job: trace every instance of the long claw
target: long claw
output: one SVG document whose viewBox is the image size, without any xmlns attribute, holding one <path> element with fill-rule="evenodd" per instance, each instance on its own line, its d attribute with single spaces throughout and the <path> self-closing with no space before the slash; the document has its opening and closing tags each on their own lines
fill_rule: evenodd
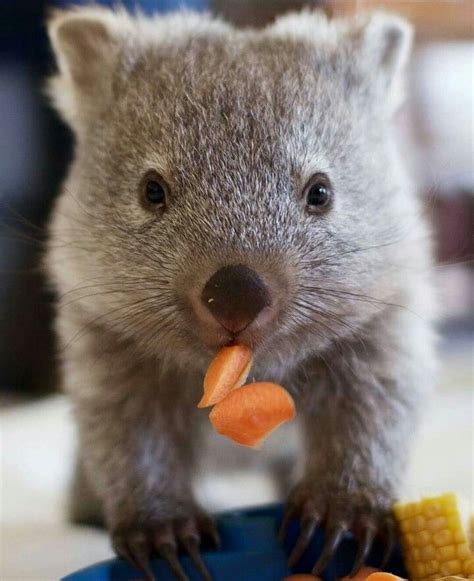
<svg viewBox="0 0 474 581">
<path fill-rule="evenodd" d="M 382 558 L 381 569 L 384 569 L 388 562 L 394 550 L 396 543 L 396 532 L 394 522 L 391 517 L 387 517 L 385 525 L 386 539 L 385 544 L 385 548 L 384 553 Z"/>
<path fill-rule="evenodd" d="M 175 576 L 178 581 L 189 581 L 188 577 L 184 571 L 178 559 L 176 548 L 174 545 L 167 543 L 161 543 L 163 544 L 156 545 L 156 549 L 160 556 L 164 558 L 167 562 L 172 572 Z"/>
<path fill-rule="evenodd" d="M 288 503 L 278 532 L 278 542 L 283 543 L 285 539 L 288 526 L 290 521 L 294 516 L 296 512 L 296 506 Z"/>
<path fill-rule="evenodd" d="M 121 535 L 113 535 L 112 540 L 113 546 L 116 553 L 128 561 L 134 567 L 144 572 L 148 581 L 155 581 L 155 578 L 150 566 L 149 553 L 145 542 L 143 536 L 138 533 L 136 535 L 132 535 L 131 538 L 122 537 Z"/>
<path fill-rule="evenodd" d="M 134 555 L 134 560 L 137 568 L 145 573 L 147 581 L 156 581 L 153 572 L 152 573 L 149 557 L 149 552 L 146 547 L 137 543 L 134 544 L 128 543 L 130 547 L 130 553 Z"/>
<path fill-rule="evenodd" d="M 111 539 L 113 548 L 115 552 L 116 552 L 118 556 L 131 562 L 134 561 L 133 556 L 129 555 L 129 551 L 124 539 L 121 535 L 117 534 L 113 534 Z M 136 567 L 136 563 L 131 563 Z"/>
<path fill-rule="evenodd" d="M 372 527 L 366 527 L 364 530 L 363 536 L 358 546 L 358 548 L 352 569 L 348 577 L 354 577 L 358 572 L 361 568 L 365 562 L 372 547 L 373 542 L 375 535 L 375 529 Z"/>
<path fill-rule="evenodd" d="M 221 550 L 221 541 L 220 536 L 215 523 L 212 519 L 207 516 L 204 516 L 199 519 L 200 528 L 203 534 L 209 538 L 212 542 L 217 550 Z"/>
<path fill-rule="evenodd" d="M 329 530 L 323 550 L 318 560 L 312 570 L 312 575 L 318 576 L 326 567 L 334 555 L 347 529 L 347 527 L 340 525 Z"/>
<path fill-rule="evenodd" d="M 197 570 L 200 574 L 204 581 L 212 581 L 212 577 L 207 568 L 203 560 L 199 551 L 199 539 L 194 536 L 189 536 L 182 539 L 182 544 L 184 548 L 190 557 L 194 564 Z"/>
<path fill-rule="evenodd" d="M 316 528 L 319 523 L 319 519 L 315 517 L 309 517 L 303 521 L 300 534 L 299 535 L 295 545 L 288 559 L 288 565 L 291 569 L 299 560 L 306 549 L 314 533 Z"/>
</svg>

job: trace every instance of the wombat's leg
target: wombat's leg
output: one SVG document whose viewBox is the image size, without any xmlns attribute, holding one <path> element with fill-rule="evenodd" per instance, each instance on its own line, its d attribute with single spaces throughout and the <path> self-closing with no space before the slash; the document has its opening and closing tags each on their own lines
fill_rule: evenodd
<svg viewBox="0 0 474 581">
<path fill-rule="evenodd" d="M 394 546 L 395 530 L 391 514 L 391 507 L 398 490 L 410 442 L 414 435 L 422 386 L 430 382 L 430 368 L 428 352 L 423 345 L 417 346 L 408 333 L 398 342 L 391 337 L 380 338 L 372 343 L 354 344 L 343 353 L 334 353 L 326 370 L 324 381 L 319 385 L 314 385 L 314 406 L 304 406 L 302 410 L 305 420 L 305 435 L 308 446 L 305 476 L 289 496 L 287 513 L 282 526 L 282 537 L 289 519 L 295 517 L 301 521 L 301 532 L 289 559 L 291 565 L 297 562 L 306 548 L 317 526 L 324 523 L 326 534 L 326 544 L 312 572 L 317 575 L 325 568 L 335 552 L 345 532 L 350 529 L 360 542 L 352 573 L 356 573 L 366 559 L 376 535 L 382 537 L 386 542 L 385 561 L 389 558 Z M 430 344 L 430 337 L 426 333 L 426 344 Z"/>
<path fill-rule="evenodd" d="M 179 546 L 189 553 L 203 578 L 210 579 L 198 552 L 202 535 L 215 536 L 212 523 L 195 502 L 191 489 L 191 475 L 193 456 L 191 444 L 196 443 L 196 435 L 193 431 L 193 419 L 196 414 L 195 402 L 188 398 L 184 379 L 169 372 L 164 372 L 157 363 L 138 362 L 121 346 L 114 345 L 108 337 L 89 338 L 80 338 L 67 348 L 65 359 L 65 387 L 72 397 L 78 422 L 82 458 L 87 475 L 103 505 L 104 517 L 116 552 L 146 573 L 148 579 L 154 579 L 148 562 L 153 551 L 167 559 L 177 578 L 183 580 L 187 578 L 176 556 Z"/>
<path fill-rule="evenodd" d="M 70 493 L 68 510 L 70 520 L 75 524 L 101 527 L 105 526 L 101 501 L 92 486 L 86 473 L 80 457 L 78 457 L 76 461 Z"/>
</svg>

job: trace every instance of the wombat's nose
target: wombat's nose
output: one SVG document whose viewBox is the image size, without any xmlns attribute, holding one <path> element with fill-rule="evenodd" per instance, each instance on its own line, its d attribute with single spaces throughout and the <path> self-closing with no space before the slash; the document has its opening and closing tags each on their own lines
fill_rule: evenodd
<svg viewBox="0 0 474 581">
<path fill-rule="evenodd" d="M 243 265 L 235 265 L 221 268 L 213 274 L 206 284 L 202 292 L 201 299 L 204 305 L 209 309 L 216 320 L 229 331 L 236 333 L 246 328 L 266 306 L 271 304 L 270 295 L 265 285 L 256 272 Z"/>
</svg>

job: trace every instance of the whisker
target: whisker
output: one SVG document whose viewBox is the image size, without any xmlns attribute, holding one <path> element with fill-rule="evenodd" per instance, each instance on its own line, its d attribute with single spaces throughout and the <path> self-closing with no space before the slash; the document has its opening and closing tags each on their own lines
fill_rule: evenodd
<svg viewBox="0 0 474 581">
<path fill-rule="evenodd" d="M 92 320 L 87 323 L 80 329 L 75 334 L 63 347 L 60 351 L 63 352 L 68 348 L 76 341 L 83 337 L 86 332 L 97 325 L 101 321 L 113 314 L 128 309 L 126 316 L 129 316 L 133 309 L 145 303 L 157 299 L 153 296 L 149 296 L 138 300 L 131 304 L 122 305 L 99 315 Z"/>
<path fill-rule="evenodd" d="M 321 325 L 322 323 L 320 319 L 323 318 L 326 326 L 332 334 L 337 336 L 338 330 L 333 328 L 327 324 L 328 321 L 337 323 L 342 327 L 349 331 L 350 335 L 356 340 L 359 341 L 363 349 L 367 352 L 367 347 L 363 337 L 360 333 L 360 329 L 354 326 L 331 311 L 324 311 L 317 308 L 312 304 L 300 297 L 296 301 L 303 309 L 304 316 L 312 323 Z"/>
<path fill-rule="evenodd" d="M 131 280 L 124 280 L 109 282 L 100 282 L 96 284 L 77 286 L 72 288 L 60 295 L 58 295 L 58 301 L 61 302 L 70 295 L 87 290 L 104 288 L 105 289 L 120 291 L 136 291 L 148 290 L 162 292 L 168 288 L 168 283 L 164 284 L 161 286 L 157 286 L 159 281 L 153 281 L 148 278 L 150 277 L 136 277 L 125 275 Z M 90 281 L 97 280 L 93 278 L 88 280 Z M 81 282 L 88 282 L 85 280 Z"/>
<path fill-rule="evenodd" d="M 314 295 L 319 295 L 328 296 L 334 298 L 343 298 L 349 300 L 364 302 L 370 304 L 398 308 L 410 313 L 419 318 L 424 319 L 421 315 L 415 311 L 404 305 L 397 303 L 385 301 L 372 296 L 357 293 L 350 291 L 346 291 L 338 289 L 332 289 L 324 287 L 300 285 L 300 289 L 305 293 L 308 293 Z"/>
</svg>

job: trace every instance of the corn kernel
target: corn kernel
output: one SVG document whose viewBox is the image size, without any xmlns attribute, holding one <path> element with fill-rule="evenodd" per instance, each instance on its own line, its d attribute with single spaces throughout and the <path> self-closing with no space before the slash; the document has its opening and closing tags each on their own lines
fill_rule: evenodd
<svg viewBox="0 0 474 581">
<path fill-rule="evenodd" d="M 405 541 L 408 545 L 409 546 L 414 546 L 416 538 L 414 534 L 410 533 L 407 533 L 405 536 Z"/>
<path fill-rule="evenodd" d="M 471 556 L 471 552 L 467 543 L 463 543 L 456 546 L 456 556 L 462 559 L 466 559 Z"/>
<path fill-rule="evenodd" d="M 411 522 L 412 524 L 412 530 L 416 532 L 420 532 L 426 528 L 426 519 L 421 515 L 417 515 L 417 516 L 413 518 Z"/>
<path fill-rule="evenodd" d="M 453 542 L 453 534 L 449 529 L 444 529 L 434 533 L 432 537 L 434 545 L 438 547 L 444 546 L 449 544 Z"/>
<path fill-rule="evenodd" d="M 462 530 L 462 525 L 461 521 L 460 516 L 459 514 L 452 514 L 452 513 L 448 515 L 447 520 L 448 526 L 453 529 Z"/>
<path fill-rule="evenodd" d="M 474 556 L 471 556 L 471 557 L 465 560 L 463 564 L 464 568 L 464 573 L 470 575 L 474 574 Z"/>
<path fill-rule="evenodd" d="M 435 559 L 431 560 L 426 563 L 426 572 L 431 575 L 439 572 L 439 562 Z"/>
<path fill-rule="evenodd" d="M 408 503 L 405 507 L 405 518 L 409 518 L 414 516 L 419 512 L 419 508 L 416 502 L 410 502 L 412 503 Z"/>
<path fill-rule="evenodd" d="M 455 493 L 446 493 L 439 498 L 443 506 L 443 512 L 452 513 L 458 513 L 457 500 Z"/>
<path fill-rule="evenodd" d="M 446 517 L 442 516 L 438 516 L 438 517 L 430 519 L 427 523 L 427 529 L 431 532 L 436 532 L 445 529 L 447 525 L 447 521 Z"/>
<path fill-rule="evenodd" d="M 436 557 L 437 551 L 434 546 L 431 544 L 424 547 L 420 550 L 420 555 L 422 560 L 427 561 Z"/>
<path fill-rule="evenodd" d="M 439 501 L 427 499 L 421 502 L 423 511 L 429 519 L 430 518 L 435 517 L 441 514 L 441 505 Z"/>
<path fill-rule="evenodd" d="M 441 563 L 440 568 L 440 572 L 444 575 L 453 575 L 462 573 L 462 568 L 463 570 L 462 564 L 460 560 L 456 559 L 457 560 L 452 560 Z"/>
<path fill-rule="evenodd" d="M 403 533 L 404 533 L 408 532 L 411 528 L 410 521 L 408 520 L 403 520 L 399 525 L 402 532 Z"/>
<path fill-rule="evenodd" d="M 423 547 L 430 544 L 431 540 L 431 536 L 429 532 L 430 531 L 425 530 L 424 531 L 420 531 L 418 534 L 418 546 Z"/>
<path fill-rule="evenodd" d="M 441 560 L 445 560 L 454 559 L 456 556 L 456 546 L 454 545 L 445 545 L 447 546 L 443 546 L 438 549 L 438 555 L 440 559 Z"/>
<path fill-rule="evenodd" d="M 413 573 L 416 578 L 420 578 L 424 577 L 425 573 L 425 566 L 423 563 L 417 562 L 419 563 L 415 563 L 412 567 Z"/>
</svg>

